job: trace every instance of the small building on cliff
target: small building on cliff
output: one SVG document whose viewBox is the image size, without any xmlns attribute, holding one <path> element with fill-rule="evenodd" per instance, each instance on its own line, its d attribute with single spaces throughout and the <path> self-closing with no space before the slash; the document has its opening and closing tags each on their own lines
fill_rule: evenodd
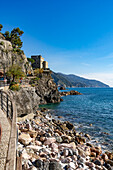
<svg viewBox="0 0 113 170">
<path fill-rule="evenodd" d="M 36 62 L 32 63 L 32 64 L 33 69 L 39 68 L 40 69 L 49 70 L 48 66 L 48 62 L 43 60 L 45 59 L 40 55 L 34 55 L 36 56 L 31 56 L 31 58 Z"/>
</svg>

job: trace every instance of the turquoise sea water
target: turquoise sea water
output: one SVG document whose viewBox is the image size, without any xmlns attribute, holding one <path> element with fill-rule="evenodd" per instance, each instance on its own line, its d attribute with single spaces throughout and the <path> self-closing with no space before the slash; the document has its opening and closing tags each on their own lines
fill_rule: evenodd
<svg viewBox="0 0 113 170">
<path fill-rule="evenodd" d="M 75 124 L 77 131 L 82 131 L 82 132 L 90 134 L 92 137 L 92 141 L 97 139 L 104 149 L 112 150 L 113 152 L 113 88 L 70 88 L 66 90 L 76 90 L 82 93 L 83 93 L 83 95 L 69 96 L 64 96 L 63 99 L 64 101 L 59 104 L 54 104 L 46 105 L 46 107 L 54 110 L 55 114 L 59 116 L 63 116 L 63 120 L 68 120 Z M 92 126 L 91 127 L 88 125 L 92 124 Z"/>
</svg>

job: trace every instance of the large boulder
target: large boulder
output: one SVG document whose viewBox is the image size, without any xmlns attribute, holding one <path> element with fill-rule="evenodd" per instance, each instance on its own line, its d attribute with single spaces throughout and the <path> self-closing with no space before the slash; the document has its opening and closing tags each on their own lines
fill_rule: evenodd
<svg viewBox="0 0 113 170">
<path fill-rule="evenodd" d="M 20 135 L 18 139 L 19 141 L 20 142 L 24 145 L 28 145 L 32 140 L 32 139 L 29 134 L 26 134 L 24 133 Z"/>
<path fill-rule="evenodd" d="M 33 113 L 38 109 L 38 106 L 40 102 L 40 98 L 35 92 L 35 88 L 33 87 L 23 87 L 25 88 L 21 88 L 18 92 L 10 91 L 9 89 L 9 94 L 12 96 L 15 101 L 17 111 L 17 115 L 20 116 L 24 116 L 28 114 Z"/>
<path fill-rule="evenodd" d="M 54 103 L 59 103 L 61 99 L 60 94 L 58 90 L 56 85 L 49 75 L 47 76 L 44 75 L 44 73 L 41 79 L 40 79 L 37 86 L 36 87 L 36 92 L 38 96 L 39 96 L 41 100 L 40 101 L 41 104 Z"/>
<path fill-rule="evenodd" d="M 62 96 L 73 95 L 81 95 L 83 94 L 79 92 L 74 90 L 70 90 L 72 91 L 66 91 L 60 92 L 61 97 Z"/>
<path fill-rule="evenodd" d="M 62 86 L 62 88 L 61 86 L 59 90 L 66 90 L 66 88 Z"/>
</svg>

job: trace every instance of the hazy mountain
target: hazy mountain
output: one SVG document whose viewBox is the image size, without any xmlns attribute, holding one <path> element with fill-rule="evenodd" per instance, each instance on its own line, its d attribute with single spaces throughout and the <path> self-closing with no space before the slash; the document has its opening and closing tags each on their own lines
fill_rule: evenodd
<svg viewBox="0 0 113 170">
<path fill-rule="evenodd" d="M 80 77 L 72 74 L 66 75 L 67 74 L 57 73 L 53 72 L 52 75 L 52 77 L 57 85 L 69 87 L 75 86 L 73 87 L 107 87 L 105 88 L 109 87 L 109 86 L 99 81 L 95 80 L 91 80 Z"/>
</svg>

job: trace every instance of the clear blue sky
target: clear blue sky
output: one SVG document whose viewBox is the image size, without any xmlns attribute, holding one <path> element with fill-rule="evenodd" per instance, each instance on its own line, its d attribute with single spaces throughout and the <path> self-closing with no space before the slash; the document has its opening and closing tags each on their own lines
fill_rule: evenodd
<svg viewBox="0 0 113 170">
<path fill-rule="evenodd" d="M 27 57 L 36 54 L 40 54 L 49 62 L 49 66 L 53 71 L 65 73 L 71 73 L 89 78 L 94 78 L 102 81 L 112 86 L 113 86 L 113 0 L 22 0 L 17 1 L 11 0 L 7 0 L 5 1 L 1 0 L 0 5 L 0 23 L 4 26 L 3 33 L 7 30 L 11 30 L 16 27 L 20 27 L 24 32 L 22 38 L 23 42 L 23 48 Z"/>
</svg>

